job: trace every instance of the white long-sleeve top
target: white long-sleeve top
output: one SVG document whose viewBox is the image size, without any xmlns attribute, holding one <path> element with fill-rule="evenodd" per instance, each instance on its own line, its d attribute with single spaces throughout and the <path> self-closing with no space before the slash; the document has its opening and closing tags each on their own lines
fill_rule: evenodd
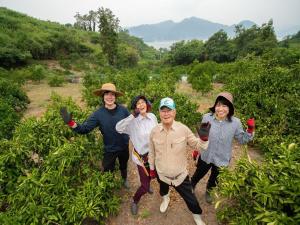
<svg viewBox="0 0 300 225">
<path fill-rule="evenodd" d="M 156 116 L 152 113 L 147 113 L 145 117 L 141 115 L 135 118 L 132 114 L 128 116 L 128 117 L 124 119 L 119 121 L 116 125 L 116 129 L 118 133 L 124 134 L 122 133 L 128 134 L 136 151 L 141 155 L 143 155 L 149 152 L 149 137 L 152 129 L 158 124 Z M 132 153 L 132 161 L 139 165 L 143 165 L 142 164 L 134 154 Z"/>
</svg>

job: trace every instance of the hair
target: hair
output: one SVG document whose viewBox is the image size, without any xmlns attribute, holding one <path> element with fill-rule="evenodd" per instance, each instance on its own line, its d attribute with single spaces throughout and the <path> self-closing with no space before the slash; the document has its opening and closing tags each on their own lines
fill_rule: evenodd
<svg viewBox="0 0 300 225">
<path fill-rule="evenodd" d="M 147 108 L 146 112 L 150 112 L 152 108 L 151 102 L 143 95 L 138 95 L 140 96 L 137 96 L 132 100 L 131 104 L 131 108 L 132 110 L 136 109 L 137 102 L 141 99 L 143 99 L 145 102 L 147 106 Z"/>
<path fill-rule="evenodd" d="M 105 92 L 103 92 L 103 95 L 101 96 L 102 98 L 101 98 L 101 101 L 102 101 L 103 105 L 105 105 L 105 102 L 104 102 L 104 95 L 110 92 L 112 92 L 113 93 L 116 94 L 113 92 L 112 91 L 105 91 Z M 116 95 L 115 96 L 116 96 Z"/>
<path fill-rule="evenodd" d="M 219 96 L 216 100 L 214 106 L 210 108 L 210 112 L 211 110 L 212 114 L 215 113 L 215 108 L 218 103 L 220 103 L 229 107 L 229 112 L 227 116 L 228 121 L 232 122 L 232 117 L 234 114 L 234 108 L 232 103 L 224 97 L 223 96 Z"/>
</svg>

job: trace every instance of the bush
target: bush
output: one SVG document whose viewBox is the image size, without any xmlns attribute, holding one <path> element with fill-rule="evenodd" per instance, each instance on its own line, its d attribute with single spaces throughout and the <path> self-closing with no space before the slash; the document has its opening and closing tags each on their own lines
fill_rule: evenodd
<svg viewBox="0 0 300 225">
<path fill-rule="evenodd" d="M 102 221 L 110 215 L 117 212 L 120 201 L 115 194 L 115 190 L 121 186 L 121 178 L 116 174 L 100 172 L 99 160 L 103 157 L 103 148 L 102 139 L 94 132 L 87 135 L 78 135 L 74 133 L 63 122 L 59 113 L 59 108 L 66 105 L 78 121 L 82 121 L 89 112 L 83 112 L 70 100 L 63 100 L 57 96 L 52 96 L 52 102 L 43 117 L 38 120 L 34 118 L 27 119 L 16 128 L 13 139 L 6 141 L 0 141 L 0 186 L 1 190 L 0 199 L 1 212 L 0 217 L 0 223 L 5 225 L 14 224 L 80 224 L 84 218 L 89 217 Z"/>
<path fill-rule="evenodd" d="M 0 116 L 1 120 L 0 125 L 0 139 L 4 138 L 9 139 L 12 137 L 12 133 L 14 129 L 14 128 L 19 121 L 20 119 L 20 117 L 15 111 L 11 105 L 4 101 L 0 98 Z"/>
<path fill-rule="evenodd" d="M 46 72 L 43 66 L 41 65 L 35 65 L 34 67 L 33 65 L 32 71 L 31 78 L 33 81 L 37 81 L 39 82 L 46 77 Z"/>
<path fill-rule="evenodd" d="M 300 164 L 300 147 L 294 144 L 287 145 L 284 144 L 271 150 L 278 156 L 274 155 L 266 160 L 261 166 L 246 159 L 239 161 L 234 171 L 230 171 L 227 169 L 222 170 L 217 189 L 217 195 L 218 218 L 224 222 L 230 222 L 230 224 L 259 224 L 263 225 L 270 224 L 278 225 L 285 224 L 300 224 Z"/>
<path fill-rule="evenodd" d="M 52 87 L 58 87 L 63 86 L 64 80 L 64 78 L 58 75 L 53 75 L 55 76 L 50 77 L 48 81 L 48 84 Z"/>
<path fill-rule="evenodd" d="M 0 124 L 0 138 L 11 138 L 15 126 L 19 121 L 23 111 L 26 109 L 28 104 L 29 104 L 29 100 L 27 96 L 21 89 L 17 84 L 15 84 L 8 80 L 0 78 L 0 119 L 1 117 Z"/>
</svg>

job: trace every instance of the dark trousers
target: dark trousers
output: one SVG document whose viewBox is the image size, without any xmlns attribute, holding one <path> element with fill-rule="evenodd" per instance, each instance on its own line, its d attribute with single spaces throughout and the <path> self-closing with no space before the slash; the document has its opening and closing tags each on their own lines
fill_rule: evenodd
<svg viewBox="0 0 300 225">
<path fill-rule="evenodd" d="M 110 171 L 111 172 L 115 170 L 115 166 L 116 160 L 118 157 L 119 165 L 119 170 L 120 168 L 122 178 L 125 179 L 127 178 L 127 164 L 129 157 L 129 150 L 127 149 L 123 151 L 113 152 L 105 152 L 104 155 L 103 161 L 102 161 L 104 173 Z"/>
<path fill-rule="evenodd" d="M 211 173 L 206 187 L 207 191 L 211 190 L 212 188 L 216 186 L 217 182 L 217 176 L 218 178 L 220 168 L 211 163 L 209 164 L 208 164 L 201 159 L 201 157 L 199 157 L 197 164 L 197 168 L 194 174 L 191 179 L 192 186 L 195 187 L 199 180 L 203 178 L 210 169 L 211 169 Z"/>
<path fill-rule="evenodd" d="M 134 196 L 133 199 L 135 203 L 138 203 L 143 195 L 149 191 L 150 185 L 150 178 L 145 172 L 142 166 L 138 165 L 137 166 L 138 170 L 140 179 L 141 186 L 139 187 Z M 149 174 L 149 170 L 148 168 L 148 172 Z"/>
<path fill-rule="evenodd" d="M 186 204 L 190 211 L 194 214 L 202 214 L 202 210 L 194 193 L 192 187 L 189 177 L 188 175 L 183 182 L 178 186 L 174 186 L 175 190 L 177 191 L 184 200 Z M 160 195 L 163 196 L 167 194 L 168 194 L 170 185 L 160 180 L 158 176 L 158 179 L 157 179 L 160 185 Z"/>
</svg>

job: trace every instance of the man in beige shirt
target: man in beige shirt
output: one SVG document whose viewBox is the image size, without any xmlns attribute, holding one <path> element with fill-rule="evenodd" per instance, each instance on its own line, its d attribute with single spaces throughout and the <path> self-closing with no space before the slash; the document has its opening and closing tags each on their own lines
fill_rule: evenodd
<svg viewBox="0 0 300 225">
<path fill-rule="evenodd" d="M 150 175 L 153 179 L 156 175 L 156 171 L 158 176 L 157 178 L 160 185 L 160 195 L 162 196 L 163 200 L 160 206 L 160 210 L 163 214 L 167 209 L 170 201 L 169 194 L 169 186 L 173 186 L 175 189 L 182 197 L 186 203 L 189 209 L 193 214 L 196 225 L 205 225 L 201 218 L 202 210 L 193 191 L 191 183 L 188 175 L 187 164 L 187 157 L 186 153 L 188 145 L 189 146 L 194 149 L 206 149 L 208 145 L 208 141 L 204 141 L 196 137 L 188 127 L 181 123 L 174 120 L 176 115 L 175 102 L 170 98 L 163 98 L 160 103 L 159 111 L 161 123 L 152 129 L 150 136 L 150 149 L 149 153 Z M 206 130 L 208 135 L 209 130 L 209 126 Z"/>
</svg>

